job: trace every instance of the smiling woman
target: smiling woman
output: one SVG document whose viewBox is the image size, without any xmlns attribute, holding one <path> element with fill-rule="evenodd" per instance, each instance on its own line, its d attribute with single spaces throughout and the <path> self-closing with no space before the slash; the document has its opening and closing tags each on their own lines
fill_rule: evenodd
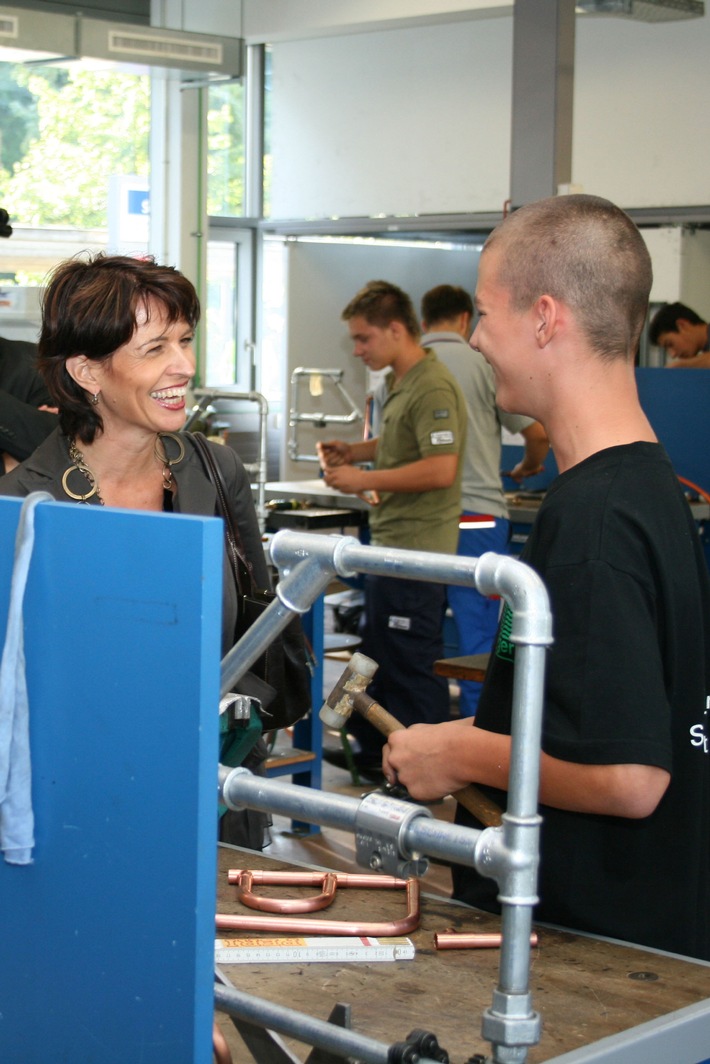
<svg viewBox="0 0 710 1064">
<path fill-rule="evenodd" d="M 184 434 L 186 392 L 196 368 L 192 343 L 201 308 L 193 285 L 177 270 L 145 259 L 100 255 L 63 262 L 52 274 L 45 292 L 38 364 L 53 400 L 59 408 L 59 426 L 27 460 L 0 480 L 0 495 L 23 496 L 42 489 L 59 500 L 124 508 L 215 516 L 217 495 L 189 434 Z M 229 447 L 209 444 L 224 480 L 245 551 L 258 587 L 267 589 L 269 581 L 248 475 L 236 453 Z M 225 551 L 223 566 L 222 658 L 234 643 L 237 615 L 237 593 Z M 226 813 L 230 823 L 230 840 L 261 849 L 265 824 L 263 813 Z M 260 739 L 250 767 L 255 768 L 266 752 Z"/>
<path fill-rule="evenodd" d="M 128 257 L 99 255 L 88 259 L 71 259 L 59 265 L 51 277 L 44 298 L 38 364 L 60 413 L 60 431 L 55 442 L 64 442 L 71 463 L 62 475 L 61 488 L 69 498 L 137 509 L 172 510 L 176 486 L 159 433 L 179 432 L 185 421 L 185 392 L 194 372 L 193 333 L 201 312 L 193 285 L 175 269 Z M 68 487 L 72 470 L 78 470 L 86 479 L 83 490 Z"/>
</svg>

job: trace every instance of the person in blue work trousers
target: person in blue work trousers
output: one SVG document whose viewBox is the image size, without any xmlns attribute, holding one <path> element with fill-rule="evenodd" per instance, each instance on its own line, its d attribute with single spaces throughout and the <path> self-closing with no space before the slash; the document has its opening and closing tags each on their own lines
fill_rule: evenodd
<svg viewBox="0 0 710 1064">
<path fill-rule="evenodd" d="M 421 300 L 422 346 L 434 351 L 441 362 L 452 372 L 464 395 L 467 415 L 467 428 L 462 470 L 461 516 L 457 554 L 476 558 L 486 552 L 507 553 L 510 534 L 510 522 L 501 480 L 502 426 L 513 434 L 523 434 L 524 452 L 522 459 L 508 475 L 518 482 L 542 472 L 549 445 L 544 428 L 533 419 L 501 410 L 496 402 L 493 371 L 481 354 L 469 345 L 473 319 L 473 303 L 470 295 L 461 287 L 443 284 L 428 291 Z M 498 624 L 500 601 L 483 595 L 474 588 L 452 585 L 446 589 L 458 636 L 458 654 L 479 655 L 491 651 Z M 459 710 L 462 716 L 475 716 L 481 689 L 480 682 L 461 680 Z"/>
<path fill-rule="evenodd" d="M 342 315 L 349 328 L 354 353 L 371 371 L 390 369 L 378 437 L 354 443 L 337 440 L 318 443 L 326 484 L 348 494 L 375 493 L 379 501 L 369 512 L 371 543 L 376 545 L 446 553 L 456 552 L 460 512 L 461 460 L 466 430 L 465 401 L 454 378 L 433 352 L 421 346 L 419 323 L 410 297 L 397 286 L 386 281 L 371 281 L 349 302 Z M 447 680 L 434 673 L 434 662 L 443 656 L 442 628 L 447 595 L 443 584 L 368 575 L 365 580 L 365 600 L 362 651 L 380 665 L 368 692 L 404 724 L 446 721 L 451 714 Z M 381 780 L 382 735 L 355 714 L 348 725 L 361 747 L 354 761 L 364 778 Z M 341 750 L 323 755 L 336 762 Z"/>
</svg>

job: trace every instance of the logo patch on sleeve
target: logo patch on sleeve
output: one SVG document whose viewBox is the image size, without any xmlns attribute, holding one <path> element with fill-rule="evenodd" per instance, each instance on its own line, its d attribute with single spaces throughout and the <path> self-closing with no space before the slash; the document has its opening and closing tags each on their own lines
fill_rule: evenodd
<svg viewBox="0 0 710 1064">
<path fill-rule="evenodd" d="M 433 411 L 433 419 L 448 419 L 450 416 L 450 412 L 448 408 L 441 408 Z"/>
<path fill-rule="evenodd" d="M 390 615 L 388 619 L 388 627 L 392 629 L 404 631 L 409 631 L 411 627 L 411 618 L 402 616 Z"/>
<path fill-rule="evenodd" d="M 453 445 L 455 441 L 453 432 L 449 430 L 433 432 L 430 435 L 430 441 L 433 446 L 440 445 Z"/>
</svg>

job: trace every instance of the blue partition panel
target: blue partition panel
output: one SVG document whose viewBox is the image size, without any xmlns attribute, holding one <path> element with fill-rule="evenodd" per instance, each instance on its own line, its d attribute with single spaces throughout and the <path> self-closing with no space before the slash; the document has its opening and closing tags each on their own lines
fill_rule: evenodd
<svg viewBox="0 0 710 1064">
<path fill-rule="evenodd" d="M 690 480 L 710 493 L 710 383 L 710 371 L 700 370 L 653 368 L 643 367 L 635 370 L 641 404 L 661 442 L 667 451 L 678 475 Z M 540 490 L 547 488 L 558 472 L 553 453 L 549 454 L 545 462 L 545 472 L 536 477 L 528 478 L 523 485 L 523 490 Z M 522 458 L 524 448 L 507 444 L 503 447 L 502 469 L 509 470 Z M 504 484 L 506 490 L 515 491 L 520 487 L 506 477 Z"/>
<path fill-rule="evenodd" d="M 658 436 L 668 453 L 677 474 L 690 480 L 710 493 L 710 418 L 707 413 L 710 408 L 710 372 L 706 370 L 651 368 L 639 368 L 636 373 L 641 403 Z"/>
<path fill-rule="evenodd" d="M 32 866 L 14 867 L 0 861 L 0 1059 L 15 1064 L 163 1064 L 205 1064 L 212 1060 L 213 962 L 216 860 L 217 709 L 219 697 L 222 530 L 216 519 L 140 513 L 47 502 L 36 509 L 36 540 L 25 601 L 25 645 L 30 706 L 36 847 Z M 4 638 L 14 542 L 21 501 L 0 498 L 0 638 Z"/>
</svg>

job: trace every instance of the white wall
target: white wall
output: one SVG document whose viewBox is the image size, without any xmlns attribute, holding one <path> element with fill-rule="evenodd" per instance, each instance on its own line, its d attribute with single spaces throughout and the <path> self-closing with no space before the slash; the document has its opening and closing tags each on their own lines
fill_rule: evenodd
<svg viewBox="0 0 710 1064">
<path fill-rule="evenodd" d="M 623 207 L 686 206 L 710 203 L 710 124 L 707 117 L 710 94 L 710 13 L 701 18 L 676 22 L 649 24 L 617 19 L 577 19 L 577 29 L 573 157 L 573 181 L 581 183 L 587 191 L 609 197 Z"/>
<path fill-rule="evenodd" d="M 272 218 L 499 211 L 509 194 L 512 57 L 512 17 L 277 43 L 273 50 L 273 173 Z M 707 204 L 710 144 L 706 106 L 710 95 L 710 14 L 700 19 L 651 24 L 612 18 L 577 18 L 572 181 L 587 191 L 605 195 L 626 208 Z"/>
<path fill-rule="evenodd" d="M 509 192 L 513 3 L 499 0 L 298 0 L 152 0 L 154 24 L 245 37 L 249 43 L 274 42 L 273 125 L 274 178 L 272 216 L 278 218 L 499 211 Z M 710 12 L 700 19 L 651 23 L 619 18 L 577 17 L 572 182 L 627 207 L 707 205 L 710 164 L 707 105 L 710 94 Z"/>
<path fill-rule="evenodd" d="M 260 43 L 291 39 L 301 39 L 352 32 L 366 32 L 371 30 L 416 24 L 482 18 L 512 13 L 512 0 L 336 0 L 297 0 L 244 0 L 244 35 L 249 43 Z"/>
<path fill-rule="evenodd" d="M 510 18 L 476 22 L 278 44 L 273 48 L 272 218 L 464 212 L 479 209 L 501 209 L 507 196 L 510 153 L 510 116 L 512 85 L 512 39 Z"/>
<path fill-rule="evenodd" d="M 651 303 L 680 301 L 691 307 L 706 320 L 710 320 L 710 232 L 706 230 L 694 230 L 687 227 L 660 227 L 641 230 L 652 258 L 654 279 L 650 297 Z"/>
</svg>

